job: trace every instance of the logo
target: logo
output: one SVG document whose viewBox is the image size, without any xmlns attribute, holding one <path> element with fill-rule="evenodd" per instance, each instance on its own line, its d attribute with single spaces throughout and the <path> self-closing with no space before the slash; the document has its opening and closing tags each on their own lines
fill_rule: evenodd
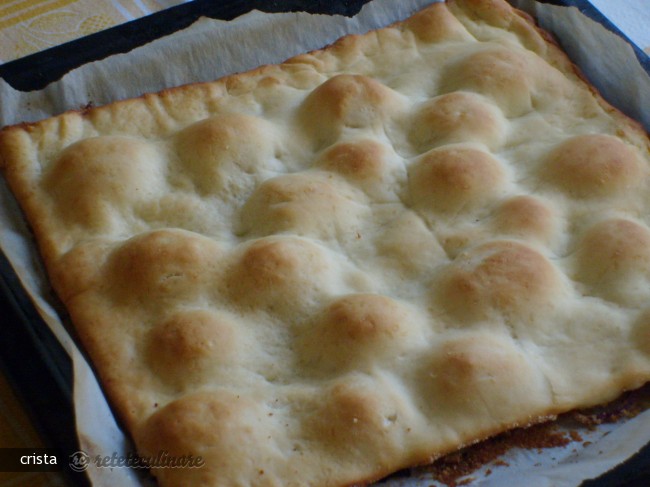
<svg viewBox="0 0 650 487">
<path fill-rule="evenodd" d="M 72 470 L 76 472 L 81 472 L 85 471 L 88 467 L 90 463 L 90 456 L 83 451 L 78 451 L 69 456 L 69 465 Z"/>
<path fill-rule="evenodd" d="M 171 456 L 168 451 L 159 451 L 156 456 L 142 457 L 131 451 L 126 455 L 119 455 L 118 452 L 113 452 L 111 456 L 95 455 L 91 456 L 84 451 L 80 450 L 69 456 L 69 465 L 72 470 L 76 472 L 85 472 L 92 463 L 95 468 L 129 468 L 140 469 L 163 468 L 200 468 L 204 466 L 204 459 L 200 456 L 194 456 L 190 454 L 179 456 Z"/>
</svg>

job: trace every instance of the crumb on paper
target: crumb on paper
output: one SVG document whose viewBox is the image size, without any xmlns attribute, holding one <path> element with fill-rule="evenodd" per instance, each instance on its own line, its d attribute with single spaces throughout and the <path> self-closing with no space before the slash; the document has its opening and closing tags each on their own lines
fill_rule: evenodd
<svg viewBox="0 0 650 487">
<path fill-rule="evenodd" d="M 574 442 L 577 447 L 587 447 L 593 442 L 584 440 L 580 430 L 591 431 L 595 426 L 608 422 L 616 422 L 631 419 L 650 407 L 650 384 L 637 390 L 626 393 L 618 399 L 605 405 L 564 414 L 558 419 L 565 420 L 573 424 L 569 430 L 561 430 L 557 422 L 548 422 L 511 430 L 482 442 L 470 446 L 441 458 L 432 464 L 424 468 L 436 481 L 449 487 L 456 487 L 469 484 L 474 478 L 467 476 L 487 465 L 491 466 L 483 472 L 486 477 L 494 473 L 494 467 L 506 467 L 510 464 L 501 457 L 512 448 L 535 450 L 539 453 L 546 449 L 566 446 Z M 541 466 L 541 462 L 534 465 Z"/>
</svg>

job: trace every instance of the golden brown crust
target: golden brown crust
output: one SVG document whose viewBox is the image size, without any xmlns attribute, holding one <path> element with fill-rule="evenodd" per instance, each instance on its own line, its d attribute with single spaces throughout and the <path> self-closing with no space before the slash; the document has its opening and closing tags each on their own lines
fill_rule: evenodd
<svg viewBox="0 0 650 487">
<path fill-rule="evenodd" d="M 420 464 L 507 429 L 536 422 L 568 410 L 605 402 L 650 379 L 650 337 L 647 304 L 650 286 L 649 141 L 639 126 L 606 104 L 544 32 L 502 0 L 455 0 L 430 6 L 401 23 L 360 36 L 349 36 L 324 49 L 211 83 L 195 84 L 0 131 L 0 166 L 33 228 L 55 290 L 64 302 L 114 406 L 143 454 L 202 455 L 206 465 L 199 469 L 160 469 L 154 472 L 162 485 L 347 485 L 374 479 L 406 466 Z"/>
</svg>

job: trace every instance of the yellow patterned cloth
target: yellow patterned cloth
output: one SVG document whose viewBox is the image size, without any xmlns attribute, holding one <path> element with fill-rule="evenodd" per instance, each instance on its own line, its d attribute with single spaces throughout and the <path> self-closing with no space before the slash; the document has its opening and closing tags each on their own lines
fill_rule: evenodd
<svg viewBox="0 0 650 487">
<path fill-rule="evenodd" d="M 152 13 L 187 1 L 189 0 L 0 0 L 0 63 L 10 61 L 63 43 Z"/>
</svg>

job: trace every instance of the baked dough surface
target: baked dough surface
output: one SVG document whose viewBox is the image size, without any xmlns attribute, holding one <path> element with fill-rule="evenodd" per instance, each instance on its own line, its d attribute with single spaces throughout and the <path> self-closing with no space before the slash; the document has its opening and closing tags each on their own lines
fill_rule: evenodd
<svg viewBox="0 0 650 487">
<path fill-rule="evenodd" d="M 143 455 L 192 455 L 204 458 L 204 468 L 153 471 L 163 486 L 299 485 L 334 486 L 374 480 L 401 468 L 422 463 L 509 428 L 536 422 L 571 409 L 605 402 L 650 380 L 650 162 L 648 137 L 639 126 L 606 104 L 580 76 L 567 58 L 528 18 L 500 0 L 454 0 L 430 6 L 404 22 L 363 35 L 346 37 L 326 49 L 210 83 L 190 85 L 1 131 L 0 164 L 34 231 L 55 290 L 65 305 L 114 407 Z"/>
</svg>

